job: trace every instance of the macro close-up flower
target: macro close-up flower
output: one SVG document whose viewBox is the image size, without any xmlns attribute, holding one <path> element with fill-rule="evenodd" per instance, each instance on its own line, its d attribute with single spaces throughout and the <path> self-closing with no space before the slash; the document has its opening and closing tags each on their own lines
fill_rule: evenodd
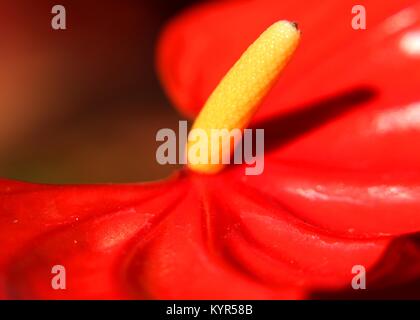
<svg viewBox="0 0 420 320">
<path fill-rule="evenodd" d="M 252 43 L 279 21 L 294 21 L 286 27 L 300 33 L 299 44 L 278 79 L 269 79 L 264 95 L 246 127 L 264 129 L 264 171 L 258 175 L 245 175 L 245 164 L 230 164 L 215 172 L 203 173 L 188 165 L 159 181 L 118 184 L 81 184 L 63 185 L 30 183 L 7 179 L 0 180 L 0 298 L 5 299 L 325 299 L 420 298 L 420 151 L 417 147 L 420 140 L 420 0 L 383 1 L 367 0 L 360 4 L 366 7 L 367 25 L 365 30 L 352 29 L 352 1 L 229 0 L 198 3 L 185 10 L 168 22 L 161 32 L 156 50 L 156 69 L 164 89 L 176 109 L 193 123 L 223 78 L 233 86 L 226 96 L 245 95 L 258 86 L 247 87 L 254 79 L 229 71 Z M 51 285 L 51 267 L 62 264 L 66 271 L 66 290 L 54 290 Z M 353 289 L 354 267 L 366 269 L 366 289 Z M 249 53 L 251 64 L 264 66 L 277 59 L 269 55 L 259 60 Z M 275 43 L 261 52 L 272 52 Z"/>
</svg>

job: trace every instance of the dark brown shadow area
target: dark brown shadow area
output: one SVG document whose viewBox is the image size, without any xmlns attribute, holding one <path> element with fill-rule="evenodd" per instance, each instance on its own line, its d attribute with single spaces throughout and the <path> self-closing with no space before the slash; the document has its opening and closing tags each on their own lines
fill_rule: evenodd
<svg viewBox="0 0 420 320">
<path fill-rule="evenodd" d="M 349 287 L 339 291 L 326 291 L 314 292 L 310 298 L 315 299 L 407 299 L 420 299 L 420 233 L 400 237 L 391 242 L 391 243 L 382 257 L 374 267 L 366 271 L 366 290 L 353 290 L 350 283 Z"/>
<path fill-rule="evenodd" d="M 357 87 L 334 96 L 323 99 L 298 108 L 297 111 L 280 115 L 272 119 L 255 124 L 252 129 L 264 129 L 265 143 L 264 152 L 268 152 L 309 131 L 320 126 L 336 117 L 357 107 L 359 107 L 374 97 L 376 93 L 372 88 L 364 87 Z"/>
</svg>

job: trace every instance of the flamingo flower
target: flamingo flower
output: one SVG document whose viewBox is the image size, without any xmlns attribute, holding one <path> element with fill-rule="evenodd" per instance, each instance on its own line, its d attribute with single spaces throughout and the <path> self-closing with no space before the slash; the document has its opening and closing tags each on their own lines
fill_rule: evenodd
<svg viewBox="0 0 420 320">
<path fill-rule="evenodd" d="M 260 299 L 354 297 L 420 297 L 420 157 L 418 146 L 420 138 L 420 1 L 363 1 L 367 17 L 367 30 L 354 30 L 351 26 L 353 1 L 297 1 L 255 0 L 251 1 L 217 1 L 193 7 L 173 20 L 164 31 L 158 49 L 158 67 L 164 87 L 176 106 L 188 116 L 194 117 L 200 112 L 194 126 L 207 129 L 222 125 L 265 129 L 265 168 L 261 175 L 245 175 L 242 164 L 215 168 L 190 165 L 162 182 L 119 185 L 46 185 L 0 180 L 0 289 L 1 298 L 70 299 L 232 299 L 251 298 Z M 51 286 L 52 268 L 56 264 L 66 268 L 66 290 L 56 290 Z M 362 266 L 366 271 L 366 289 L 352 290 L 353 266 Z M 278 81 L 274 81 L 300 42 L 299 46 Z M 301 36 L 294 26 L 282 19 L 298 22 Z"/>
</svg>

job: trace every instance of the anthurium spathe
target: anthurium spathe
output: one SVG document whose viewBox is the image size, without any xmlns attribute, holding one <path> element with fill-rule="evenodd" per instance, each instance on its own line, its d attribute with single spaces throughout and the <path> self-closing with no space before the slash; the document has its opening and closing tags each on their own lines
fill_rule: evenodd
<svg viewBox="0 0 420 320">
<path fill-rule="evenodd" d="M 369 16 L 368 29 L 359 33 L 350 28 L 351 2 L 272 1 L 216 2 L 196 7 L 176 18 L 164 32 L 159 49 L 159 68 L 165 87 L 177 106 L 190 115 L 196 115 L 220 80 L 247 47 L 269 26 L 281 19 L 297 20 L 303 33 L 301 43 L 292 61 L 260 107 L 251 125 L 266 129 L 265 171 L 259 176 L 246 176 L 241 166 L 229 166 L 214 174 L 199 174 L 192 168 L 182 170 L 166 180 L 149 184 L 62 186 L 42 185 L 0 180 L 0 294 L 2 298 L 120 298 L 203 299 L 354 297 L 419 297 L 420 280 L 420 242 L 417 233 L 420 229 L 420 153 L 415 147 L 420 137 L 419 104 L 420 56 L 407 48 L 420 26 L 418 1 L 365 2 Z M 55 265 L 64 265 L 67 273 L 67 290 L 54 290 L 51 286 L 51 268 Z M 367 269 L 367 290 L 351 289 L 352 269 L 357 264 Z"/>
</svg>

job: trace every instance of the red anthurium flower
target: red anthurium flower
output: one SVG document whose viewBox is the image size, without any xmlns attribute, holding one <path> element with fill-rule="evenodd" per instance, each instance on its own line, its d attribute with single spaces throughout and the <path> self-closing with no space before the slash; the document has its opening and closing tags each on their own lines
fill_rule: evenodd
<svg viewBox="0 0 420 320">
<path fill-rule="evenodd" d="M 265 171 L 259 176 L 245 176 L 243 166 L 230 166 L 215 175 L 202 175 L 186 168 L 165 181 L 147 184 L 74 186 L 40 185 L 0 180 L 0 297 L 5 298 L 197 298 L 255 298 L 420 297 L 420 212 L 420 153 L 415 147 L 420 138 L 420 1 L 364 1 L 367 13 L 367 30 L 352 30 L 351 25 L 352 1 L 291 1 L 257 0 L 216 2 L 195 7 L 175 19 L 164 32 L 159 49 L 159 68 L 165 87 L 177 106 L 188 115 L 195 116 L 219 81 L 250 43 L 273 22 L 283 19 L 298 21 L 303 34 L 301 44 L 290 65 L 264 101 L 251 126 L 265 129 L 266 142 Z M 51 286 L 51 268 L 55 265 L 65 265 L 67 276 L 67 290 L 54 290 Z M 367 290 L 352 290 L 353 266 L 366 267 Z"/>
</svg>

